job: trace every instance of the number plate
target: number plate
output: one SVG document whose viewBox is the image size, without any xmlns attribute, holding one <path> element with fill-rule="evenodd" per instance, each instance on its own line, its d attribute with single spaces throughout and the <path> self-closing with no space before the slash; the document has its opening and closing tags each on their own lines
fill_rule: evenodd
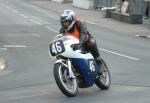
<svg viewBox="0 0 150 103">
<path fill-rule="evenodd" d="M 89 66 L 90 72 L 95 72 L 96 68 L 95 70 L 95 63 L 93 59 L 90 59 L 89 62 Z"/>
<path fill-rule="evenodd" d="M 52 56 L 55 56 L 64 52 L 65 50 L 64 45 L 62 40 L 58 41 L 57 41 L 50 44 L 50 52 Z"/>
</svg>

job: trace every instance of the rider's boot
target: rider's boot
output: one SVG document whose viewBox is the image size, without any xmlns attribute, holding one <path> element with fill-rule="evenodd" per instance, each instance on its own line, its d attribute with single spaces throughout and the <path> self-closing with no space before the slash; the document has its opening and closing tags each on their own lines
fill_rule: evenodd
<svg viewBox="0 0 150 103">
<path fill-rule="evenodd" d="M 102 64 L 102 58 L 99 56 L 95 58 L 96 63 L 101 64 Z"/>
<path fill-rule="evenodd" d="M 102 64 L 102 57 L 101 59 L 99 51 L 96 45 L 95 48 L 93 48 L 92 52 L 91 52 L 94 57 L 94 58 L 96 62 L 96 63 L 101 64 Z"/>
<path fill-rule="evenodd" d="M 102 63 L 102 59 L 101 59 L 100 55 L 96 42 L 94 38 L 92 37 L 90 40 L 89 44 L 88 45 L 88 51 L 90 51 L 94 58 L 96 62 L 96 63 L 101 64 Z"/>
</svg>

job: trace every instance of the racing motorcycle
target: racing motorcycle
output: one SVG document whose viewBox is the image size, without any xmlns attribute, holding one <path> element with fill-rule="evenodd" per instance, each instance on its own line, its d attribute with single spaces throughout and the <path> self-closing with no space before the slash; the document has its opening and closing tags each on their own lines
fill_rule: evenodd
<svg viewBox="0 0 150 103">
<path fill-rule="evenodd" d="M 101 63 L 99 65 L 94 59 L 94 58 L 91 53 L 87 52 L 84 50 L 80 48 L 75 48 L 77 49 L 72 48 L 75 47 L 72 45 L 77 45 L 79 44 L 79 40 L 76 38 L 72 36 L 64 36 L 60 34 L 59 35 L 54 38 L 54 39 L 50 44 L 49 53 L 50 51 L 51 56 L 56 57 L 56 62 L 55 60 L 53 72 L 56 83 L 63 94 L 64 93 L 66 96 L 71 97 L 76 96 L 78 93 L 79 88 L 87 88 L 93 86 L 93 84 L 96 84 L 100 89 L 104 90 L 109 88 L 111 84 L 111 78 L 109 70 L 104 60 L 102 59 Z"/>
</svg>

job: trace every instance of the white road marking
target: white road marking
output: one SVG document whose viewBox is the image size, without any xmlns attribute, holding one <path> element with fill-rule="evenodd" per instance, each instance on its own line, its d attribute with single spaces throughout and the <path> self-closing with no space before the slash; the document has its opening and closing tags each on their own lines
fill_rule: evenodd
<svg viewBox="0 0 150 103">
<path fill-rule="evenodd" d="M 19 13 L 20 12 L 14 9 L 11 9 L 11 11 L 15 13 Z"/>
<path fill-rule="evenodd" d="M 7 70 L 6 70 L 4 71 L 1 73 L 0 72 L 0 76 L 4 76 L 9 74 L 15 71 Z M 4 70 L 7 66 L 7 63 L 5 67 Z"/>
<path fill-rule="evenodd" d="M 26 19 L 30 18 L 29 17 L 23 14 L 18 14 L 21 16 Z"/>
<path fill-rule="evenodd" d="M 0 48 L 0 50 L 7 50 L 7 48 Z"/>
<path fill-rule="evenodd" d="M 8 6 L 6 6 L 7 9 L 12 9 Z"/>
<path fill-rule="evenodd" d="M 46 21 L 38 18 L 34 16 L 31 16 L 31 18 L 36 20 L 39 21 L 43 22 L 44 23 L 48 24 L 50 23 Z"/>
<path fill-rule="evenodd" d="M 15 34 L 11 33 L 13 34 L 10 33 L 8 34 L 6 34 L 6 36 L 11 37 L 40 37 L 40 34 L 32 33 L 27 33 L 29 34 L 23 33 L 22 34 L 18 33 L 20 34 L 14 33 Z"/>
<path fill-rule="evenodd" d="M 24 48 L 28 46 L 25 45 L 3 45 L 4 48 Z"/>
<path fill-rule="evenodd" d="M 141 60 L 138 58 L 134 58 L 136 57 L 129 56 L 115 52 L 101 48 L 99 48 L 100 50 L 110 53 L 120 56 L 130 59 L 135 60 Z"/>
<path fill-rule="evenodd" d="M 20 100 L 28 98 L 36 97 L 46 95 L 50 94 L 47 92 L 41 92 L 43 91 L 39 92 L 40 93 L 36 92 L 35 94 L 23 95 L 17 96 L 13 98 L 8 99 L 10 100 Z"/>
<path fill-rule="evenodd" d="M 50 27 L 46 26 L 46 28 L 54 32 L 59 33 L 58 31 Z"/>
<path fill-rule="evenodd" d="M 36 20 L 41 21 L 40 19 L 34 16 L 32 16 L 30 17 Z"/>
<path fill-rule="evenodd" d="M 97 23 L 89 22 L 91 21 L 82 20 L 80 20 L 85 22 L 93 25 Z"/>
<path fill-rule="evenodd" d="M 39 25 L 43 25 L 41 23 L 33 19 L 30 19 L 30 21 Z"/>
</svg>

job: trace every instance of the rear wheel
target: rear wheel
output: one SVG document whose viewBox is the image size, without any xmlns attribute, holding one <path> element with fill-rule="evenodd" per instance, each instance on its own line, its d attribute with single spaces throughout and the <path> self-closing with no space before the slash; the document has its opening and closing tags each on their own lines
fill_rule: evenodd
<svg viewBox="0 0 150 103">
<path fill-rule="evenodd" d="M 95 82 L 95 83 L 100 89 L 104 90 L 109 88 L 111 84 L 111 76 L 108 68 L 106 64 L 102 58 L 102 63 L 100 67 L 100 73 L 99 73 Z"/>
<path fill-rule="evenodd" d="M 70 78 L 69 75 L 68 68 L 63 65 L 64 64 L 58 63 L 54 65 L 54 74 L 55 80 L 59 88 L 62 92 L 63 93 L 67 96 L 72 97 L 77 95 L 78 91 L 78 85 L 76 77 L 74 78 Z"/>
</svg>

